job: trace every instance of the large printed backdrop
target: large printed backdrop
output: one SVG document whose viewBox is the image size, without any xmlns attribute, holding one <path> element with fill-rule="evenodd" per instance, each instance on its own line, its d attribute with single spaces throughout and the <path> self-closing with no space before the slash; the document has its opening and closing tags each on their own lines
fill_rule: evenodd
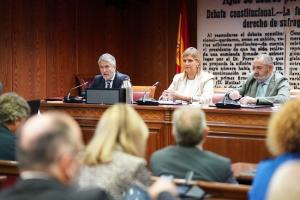
<svg viewBox="0 0 300 200">
<path fill-rule="evenodd" d="M 300 0 L 202 0 L 198 0 L 198 14 L 197 19 L 198 23 L 197 28 L 198 48 L 203 56 L 202 58 L 204 70 L 211 72 L 216 76 L 215 87 L 235 87 L 247 78 L 247 74 L 251 72 L 251 62 L 255 56 L 261 53 L 266 53 L 272 56 L 276 69 L 289 78 L 292 89 L 300 89 Z"/>
</svg>

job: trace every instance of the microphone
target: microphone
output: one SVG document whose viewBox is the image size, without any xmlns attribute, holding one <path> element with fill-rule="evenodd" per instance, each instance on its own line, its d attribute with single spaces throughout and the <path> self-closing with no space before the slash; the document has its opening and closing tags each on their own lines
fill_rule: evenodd
<svg viewBox="0 0 300 200">
<path fill-rule="evenodd" d="M 142 97 L 142 101 L 145 102 L 145 98 L 147 93 L 147 91 L 144 91 L 144 93 Z M 155 82 L 151 87 L 154 87 L 155 86 L 156 88 L 159 83 L 159 81 Z"/>
<path fill-rule="evenodd" d="M 88 84 L 88 82 L 83 82 L 85 83 L 76 86 L 70 89 L 67 95 L 67 96 L 64 97 L 64 102 L 71 103 L 78 103 L 82 102 L 82 99 L 84 98 L 80 97 L 70 97 L 71 93 L 73 90 Z"/>
</svg>

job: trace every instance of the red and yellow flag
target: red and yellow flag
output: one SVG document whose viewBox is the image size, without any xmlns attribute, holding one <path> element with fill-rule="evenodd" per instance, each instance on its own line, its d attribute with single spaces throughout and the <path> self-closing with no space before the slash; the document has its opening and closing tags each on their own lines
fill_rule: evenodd
<svg viewBox="0 0 300 200">
<path fill-rule="evenodd" d="M 180 5 L 179 24 L 178 33 L 176 51 L 176 73 L 181 73 L 183 70 L 183 66 L 182 55 L 185 49 L 189 47 L 189 41 L 188 22 L 187 9 L 186 0 L 180 0 Z"/>
</svg>

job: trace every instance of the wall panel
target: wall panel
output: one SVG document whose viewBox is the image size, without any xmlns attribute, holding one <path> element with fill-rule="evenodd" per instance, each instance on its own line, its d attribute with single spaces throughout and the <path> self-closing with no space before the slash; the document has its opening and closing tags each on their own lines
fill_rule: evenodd
<svg viewBox="0 0 300 200">
<path fill-rule="evenodd" d="M 1 29 L 0 38 L 0 80 L 4 85 L 4 91 L 11 91 L 12 89 L 12 38 L 11 40 L 12 34 L 12 1 L 8 0 L 2 0 L 0 6 L 0 25 Z"/>
<path fill-rule="evenodd" d="M 46 37 L 47 61 L 46 65 L 47 79 L 46 86 L 47 84 L 47 97 L 49 97 L 65 95 L 72 86 L 75 87 L 75 78 L 74 74 L 77 72 L 76 57 L 76 5 L 73 0 L 47 0 L 47 7 L 46 16 L 47 30 Z"/>
<path fill-rule="evenodd" d="M 4 82 L 5 91 L 14 91 L 29 99 L 56 96 L 64 96 L 70 88 L 75 85 L 75 77 L 77 73 L 94 75 L 98 73 L 97 59 L 101 53 L 109 52 L 116 57 L 119 70 L 130 75 L 133 83 L 137 85 L 149 85 L 161 81 L 157 91 L 157 96 L 169 85 L 175 72 L 175 56 L 178 22 L 179 0 L 169 0 L 165 1 L 155 0 L 148 0 L 138 1 L 134 0 L 122 1 L 92 0 L 2 0 L 0 7 L 0 24 L 3 29 L 0 34 L 0 81 Z M 189 5 L 190 9 L 196 9 L 193 5 L 196 1 L 190 0 Z M 195 18 L 191 18 L 191 22 L 195 22 Z M 12 18 L 12 9 L 14 14 Z"/>
<path fill-rule="evenodd" d="M 12 35 L 13 35 L 13 52 L 12 59 L 13 61 L 12 65 L 13 73 L 13 85 L 12 89 L 21 95 L 28 99 L 45 97 L 46 93 L 46 69 L 45 71 L 46 63 L 46 40 L 45 1 L 19 0 L 21 1 L 14 1 L 13 10 L 14 10 L 13 27 Z"/>
</svg>

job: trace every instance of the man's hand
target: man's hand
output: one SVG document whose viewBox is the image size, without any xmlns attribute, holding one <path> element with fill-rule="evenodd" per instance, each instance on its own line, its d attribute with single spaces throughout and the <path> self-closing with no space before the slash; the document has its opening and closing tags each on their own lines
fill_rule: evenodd
<svg viewBox="0 0 300 200">
<path fill-rule="evenodd" d="M 256 104 L 257 100 L 257 99 L 252 97 L 246 96 L 244 98 L 243 96 L 240 100 L 240 103 L 243 104 Z"/>
<path fill-rule="evenodd" d="M 230 92 L 229 95 L 230 99 L 235 100 L 242 98 L 241 97 L 240 93 L 236 90 L 234 90 Z"/>
</svg>

